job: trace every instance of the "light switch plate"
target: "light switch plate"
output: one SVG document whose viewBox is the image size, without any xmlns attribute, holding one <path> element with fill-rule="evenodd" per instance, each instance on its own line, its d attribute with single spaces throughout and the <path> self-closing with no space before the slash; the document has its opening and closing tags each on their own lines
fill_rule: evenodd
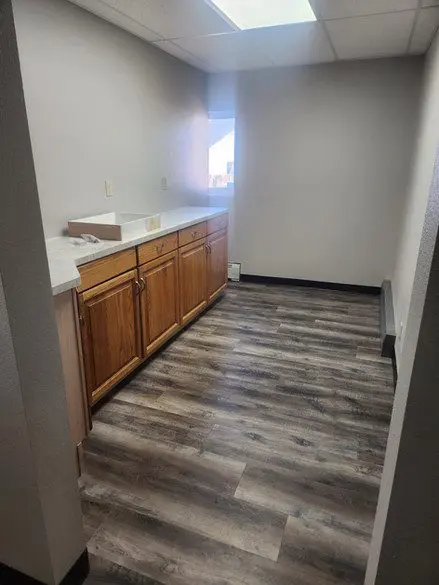
<svg viewBox="0 0 439 585">
<path fill-rule="evenodd" d="M 106 199 L 113 198 L 114 194 L 113 189 L 113 184 L 111 180 L 105 180 L 104 184 L 105 190 L 105 197 Z"/>
</svg>

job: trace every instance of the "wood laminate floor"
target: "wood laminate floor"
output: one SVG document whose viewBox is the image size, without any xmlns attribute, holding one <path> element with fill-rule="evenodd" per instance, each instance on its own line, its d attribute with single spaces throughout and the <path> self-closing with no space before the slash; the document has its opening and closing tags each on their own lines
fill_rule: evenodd
<svg viewBox="0 0 439 585">
<path fill-rule="evenodd" d="M 150 362 L 95 413 L 93 430 L 85 445 L 85 472 L 80 481 L 86 531 L 92 569 L 86 585 L 362 585 L 377 500 L 393 398 L 392 362 L 379 356 L 379 297 L 353 293 L 241 283 L 230 287 L 224 297 Z"/>
</svg>

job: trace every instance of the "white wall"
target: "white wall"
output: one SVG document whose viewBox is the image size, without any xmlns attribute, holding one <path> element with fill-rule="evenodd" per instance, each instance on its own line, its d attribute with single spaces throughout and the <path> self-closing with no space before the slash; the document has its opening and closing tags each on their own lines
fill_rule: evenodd
<svg viewBox="0 0 439 585">
<path fill-rule="evenodd" d="M 0 341 L 2 350 L 0 354 L 0 370 L 2 377 L 0 397 L 0 469 L 2 473 L 2 481 L 0 505 L 0 518 L 3 526 L 8 526 L 9 530 L 2 530 L 0 536 L 0 561 L 41 580 L 51 578 L 50 564 L 45 531 L 43 513 L 39 499 L 38 486 L 26 421 L 26 415 L 21 394 L 19 379 L 10 329 L 7 309 L 2 284 L 0 279 Z M 10 466 L 14 460 L 20 462 L 19 466 Z M 19 503 L 16 496 L 17 492 L 21 493 Z"/>
<path fill-rule="evenodd" d="M 13 0 L 23 80 L 46 237 L 59 235 L 69 219 L 109 210 L 154 212 L 186 204 L 205 204 L 205 191 L 207 184 L 207 117 L 205 109 L 206 75 L 106 22 L 63 0 Z M 104 179 L 113 180 L 115 196 L 109 200 L 104 199 Z M 161 191 L 160 185 L 162 175 L 168 177 L 169 190 Z"/>
<path fill-rule="evenodd" d="M 8 81 L 0 84 L 1 123 L 0 148 L 0 414 L 0 562 L 50 585 L 57 585 L 85 549 L 78 489 L 75 456 L 68 425 L 66 400 L 47 258 L 18 58 L 10 1 L 2 0 L 0 14 L 0 79 Z"/>
<path fill-rule="evenodd" d="M 230 109 L 235 95 L 237 117 L 236 176 L 234 210 L 235 239 L 231 248 L 231 260 L 242 261 L 244 273 L 376 286 L 392 274 L 417 120 L 422 68 L 422 58 L 352 62 L 296 68 L 287 68 L 240 73 L 237 77 L 223 75 L 210 77 L 209 104 L 210 109 Z"/>
<path fill-rule="evenodd" d="M 419 244 L 407 321 L 407 330 L 401 358 L 391 422 L 365 581 L 365 585 L 397 585 L 434 584 L 439 583 L 439 565 L 437 561 L 439 510 L 438 501 L 439 475 L 435 464 L 439 447 L 439 428 L 437 423 L 439 368 L 437 353 L 439 342 L 439 241 L 438 237 L 439 215 L 439 148 L 435 155 L 436 164 L 432 173 Z"/>
<path fill-rule="evenodd" d="M 401 360 L 410 301 L 412 293 L 415 272 L 431 182 L 436 151 L 439 139 L 439 37 L 431 47 L 427 57 L 424 92 L 422 104 L 422 116 L 418 134 L 406 207 L 404 213 L 404 222 L 402 226 L 395 271 L 392 278 L 397 336 L 395 349 L 398 365 Z"/>
</svg>

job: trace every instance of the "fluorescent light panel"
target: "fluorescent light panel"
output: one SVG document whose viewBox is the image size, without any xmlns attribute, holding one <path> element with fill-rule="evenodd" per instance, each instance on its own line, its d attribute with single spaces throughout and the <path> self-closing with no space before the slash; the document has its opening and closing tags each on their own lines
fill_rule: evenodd
<svg viewBox="0 0 439 585">
<path fill-rule="evenodd" d="M 276 26 L 304 22 L 315 21 L 316 17 L 310 5 L 308 0 L 210 0 L 221 12 L 241 30 Z"/>
</svg>

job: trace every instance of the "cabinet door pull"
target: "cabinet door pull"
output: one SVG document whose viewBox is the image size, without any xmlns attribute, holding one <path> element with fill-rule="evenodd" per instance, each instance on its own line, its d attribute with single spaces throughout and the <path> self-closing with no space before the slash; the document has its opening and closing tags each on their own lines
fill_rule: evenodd
<svg viewBox="0 0 439 585">
<path fill-rule="evenodd" d="M 142 291 L 144 291 L 146 287 L 146 283 L 144 277 L 140 277 L 140 281 L 142 286 Z"/>
<path fill-rule="evenodd" d="M 140 294 L 141 290 L 141 286 L 139 282 L 139 281 L 136 280 L 135 282 L 136 292 L 137 295 Z"/>
</svg>

